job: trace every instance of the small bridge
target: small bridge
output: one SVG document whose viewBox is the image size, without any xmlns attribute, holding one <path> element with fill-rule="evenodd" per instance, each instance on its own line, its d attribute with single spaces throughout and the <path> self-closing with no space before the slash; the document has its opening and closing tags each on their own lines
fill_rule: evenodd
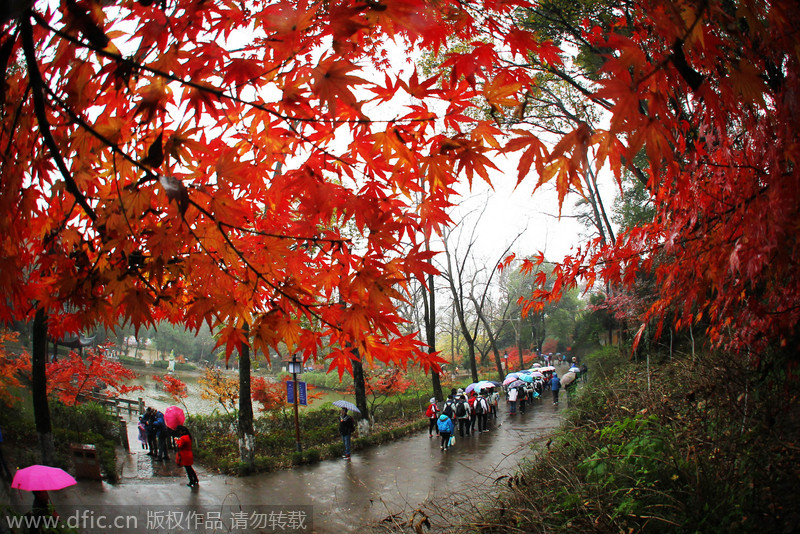
<svg viewBox="0 0 800 534">
<path fill-rule="evenodd" d="M 94 394 L 79 395 L 78 400 L 82 402 L 94 402 L 101 405 L 112 414 L 119 416 L 125 411 L 130 415 L 138 415 L 144 413 L 145 409 L 144 399 L 140 397 L 136 400 L 108 396 L 103 394 L 93 393 Z"/>
</svg>

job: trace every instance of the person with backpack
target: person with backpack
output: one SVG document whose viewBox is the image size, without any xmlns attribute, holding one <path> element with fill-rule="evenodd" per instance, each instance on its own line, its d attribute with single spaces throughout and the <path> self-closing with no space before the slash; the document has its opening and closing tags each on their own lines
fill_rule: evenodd
<svg viewBox="0 0 800 534">
<path fill-rule="evenodd" d="M 436 434 L 438 437 L 439 433 L 437 423 L 437 421 L 441 411 L 438 406 L 435 398 L 431 398 L 427 409 L 425 414 L 429 419 L 429 438 L 433 436 L 433 431 L 436 430 Z"/>
<path fill-rule="evenodd" d="M 452 419 L 443 413 L 439 417 L 437 425 L 438 425 L 439 434 L 441 437 L 441 442 L 440 449 L 444 451 L 448 450 L 450 439 L 454 429 L 454 424 Z"/>
<path fill-rule="evenodd" d="M 146 438 L 148 446 L 147 447 L 148 451 L 147 455 L 155 458 L 158 454 L 158 448 L 157 433 L 155 423 L 155 418 L 156 412 L 152 407 L 148 407 L 144 415 L 143 422 L 145 426 Z"/>
<path fill-rule="evenodd" d="M 491 415 L 496 421 L 497 417 L 499 404 L 500 395 L 493 387 L 489 396 L 489 400 L 491 411 Z"/>
<path fill-rule="evenodd" d="M 518 391 L 517 388 L 509 388 L 507 398 L 509 405 L 509 415 L 516 415 Z"/>
<path fill-rule="evenodd" d="M 470 428 L 470 433 L 474 434 L 477 418 L 475 409 L 476 403 L 478 396 L 478 392 L 473 389 L 470 393 L 468 402 L 471 419 Z"/>
<path fill-rule="evenodd" d="M 478 431 L 479 433 L 488 432 L 488 415 L 490 411 L 489 403 L 484 392 L 482 391 L 475 401 L 475 418 L 477 419 Z"/>
<path fill-rule="evenodd" d="M 456 400 L 455 409 L 456 417 L 458 421 L 460 437 L 468 436 L 470 435 L 470 425 L 471 421 L 469 404 L 466 398 L 461 392 Z"/>
<path fill-rule="evenodd" d="M 455 422 L 455 404 L 454 395 L 452 392 L 448 397 L 442 410 L 442 413 Z"/>
</svg>

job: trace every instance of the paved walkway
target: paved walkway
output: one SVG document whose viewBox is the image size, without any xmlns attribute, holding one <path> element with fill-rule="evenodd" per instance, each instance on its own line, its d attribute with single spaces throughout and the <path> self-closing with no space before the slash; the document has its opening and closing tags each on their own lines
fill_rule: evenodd
<svg viewBox="0 0 800 534">
<path fill-rule="evenodd" d="M 354 532 L 361 525 L 378 521 L 395 513 L 412 510 L 428 499 L 444 495 L 463 487 L 490 483 L 499 476 L 514 470 L 519 460 L 530 451 L 529 443 L 559 427 L 561 406 L 553 407 L 548 391 L 542 400 L 534 402 L 526 414 L 508 416 L 504 409 L 489 432 L 458 439 L 455 448 L 446 452 L 440 451 L 437 438 L 429 438 L 426 431 L 377 447 L 355 453 L 351 461 L 336 459 L 278 472 L 239 478 L 211 474 L 198 467 L 200 488 L 188 489 L 184 472 L 172 463 L 153 462 L 142 450 L 135 450 L 123 460 L 122 479 L 118 484 L 81 480 L 77 486 L 51 493 L 52 500 L 63 518 L 83 514 L 85 532 L 257 532 Z M 87 520 L 93 519 L 96 527 L 101 515 L 107 518 L 136 517 L 136 528 L 90 529 Z M 0 489 L 0 502 L 8 500 L 22 509 L 29 509 L 32 498 L 29 493 L 11 489 L 4 483 Z"/>
</svg>

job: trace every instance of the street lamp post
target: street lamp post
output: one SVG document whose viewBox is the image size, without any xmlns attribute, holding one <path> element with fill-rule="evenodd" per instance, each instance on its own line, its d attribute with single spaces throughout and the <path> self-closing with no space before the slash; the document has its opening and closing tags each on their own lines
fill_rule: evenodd
<svg viewBox="0 0 800 534">
<path fill-rule="evenodd" d="M 298 355 L 294 354 L 291 361 L 288 362 L 288 371 L 293 375 L 294 395 L 294 413 L 296 436 L 296 448 L 297 452 L 301 452 L 302 448 L 300 440 L 299 413 L 299 409 L 298 405 L 299 395 L 297 376 L 302 371 L 301 367 L 301 363 L 297 358 Z"/>
</svg>

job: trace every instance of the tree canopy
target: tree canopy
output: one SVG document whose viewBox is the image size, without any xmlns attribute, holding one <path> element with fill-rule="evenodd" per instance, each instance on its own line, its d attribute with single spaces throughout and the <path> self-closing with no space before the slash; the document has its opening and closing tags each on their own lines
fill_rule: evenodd
<svg viewBox="0 0 800 534">
<path fill-rule="evenodd" d="M 581 283 L 632 284 L 639 270 L 655 269 L 660 294 L 641 320 L 660 320 L 669 309 L 678 309 L 678 326 L 707 318 L 711 340 L 742 348 L 775 338 L 788 343 L 800 314 L 796 287 L 798 196 L 796 4 L 747 1 L 634 1 L 602 12 L 602 26 L 584 18 L 579 29 L 582 48 L 600 68 L 578 91 L 609 118 L 603 127 L 579 122 L 557 139 L 521 125 L 501 131 L 502 118 L 520 112 L 543 69 L 564 79 L 560 49 L 525 23 L 519 11 L 537 7 L 527 0 L 426 1 L 416 0 L 222 2 L 203 0 L 122 1 L 66 0 L 60 3 L 17 2 L 3 10 L 0 62 L 4 70 L 0 108 L 0 177 L 0 320 L 28 319 L 43 311 L 53 335 L 124 320 L 138 326 L 164 320 L 219 329 L 228 354 L 243 343 L 265 352 L 281 343 L 309 358 L 330 344 L 329 369 L 350 370 L 353 357 L 403 365 L 412 360 L 427 369 L 440 361 L 401 327 L 395 307 L 409 280 L 432 272 L 424 238 L 448 222 L 447 212 L 457 180 L 489 179 L 496 153 L 518 153 L 517 179 L 556 184 L 560 203 L 571 193 L 585 194 L 586 172 L 612 172 L 619 181 L 626 165 L 646 185 L 656 211 L 653 220 L 628 229 L 614 243 L 592 240 L 554 269 L 557 280 L 551 289 L 533 291 L 531 309 Z M 391 69 L 390 57 L 414 54 L 428 49 L 447 58 L 428 76 Z M 467 113 L 479 100 L 493 112 L 485 121 Z M 634 169 L 633 159 L 644 150 L 649 166 Z"/>
</svg>

